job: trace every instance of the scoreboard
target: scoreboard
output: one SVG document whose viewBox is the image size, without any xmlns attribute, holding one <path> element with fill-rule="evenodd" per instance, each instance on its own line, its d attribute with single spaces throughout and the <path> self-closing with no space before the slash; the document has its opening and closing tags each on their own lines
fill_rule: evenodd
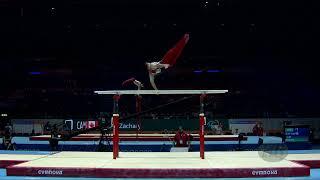
<svg viewBox="0 0 320 180">
<path fill-rule="evenodd" d="M 294 125 L 290 126 L 285 126 L 284 129 L 286 138 L 286 142 L 309 142 L 310 129 L 308 125 Z"/>
</svg>

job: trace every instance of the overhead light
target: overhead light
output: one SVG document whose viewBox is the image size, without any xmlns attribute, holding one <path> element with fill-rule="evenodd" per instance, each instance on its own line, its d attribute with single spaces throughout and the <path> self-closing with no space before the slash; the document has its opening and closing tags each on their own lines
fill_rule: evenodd
<svg viewBox="0 0 320 180">
<path fill-rule="evenodd" d="M 29 72 L 30 75 L 41 75 L 43 73 L 36 71 L 32 71 L 34 72 Z"/>
<path fill-rule="evenodd" d="M 206 71 L 209 73 L 216 73 L 221 72 L 221 70 L 215 69 L 211 69 Z"/>
<path fill-rule="evenodd" d="M 5 113 L 4 113 L 0 115 L 3 117 L 7 117 L 9 115 Z"/>
<path fill-rule="evenodd" d="M 195 70 L 192 72 L 197 73 L 202 73 L 204 71 L 200 70 Z"/>
</svg>

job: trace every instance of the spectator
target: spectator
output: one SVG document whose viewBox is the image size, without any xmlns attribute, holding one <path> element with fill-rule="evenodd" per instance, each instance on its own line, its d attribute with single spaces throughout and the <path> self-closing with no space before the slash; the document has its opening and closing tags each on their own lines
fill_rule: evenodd
<svg viewBox="0 0 320 180">
<path fill-rule="evenodd" d="M 216 128 L 216 135 L 222 135 L 223 134 L 222 125 L 219 121 L 218 124 Z"/>
<path fill-rule="evenodd" d="M 317 142 L 317 145 L 320 141 L 320 128 L 319 128 L 315 130 L 314 133 L 314 138 L 316 144 Z"/>
<path fill-rule="evenodd" d="M 286 139 L 286 135 L 284 131 L 281 132 L 282 143 L 285 143 Z"/>
<path fill-rule="evenodd" d="M 12 138 L 10 130 L 6 128 L 5 135 L 4 133 L 3 140 L 3 145 L 5 150 L 13 150 L 15 149 L 13 144 L 12 143 Z"/>
<path fill-rule="evenodd" d="M 257 136 L 263 136 L 264 129 L 263 131 L 262 123 L 260 122 L 256 122 L 255 126 L 253 127 L 253 131 L 252 129 L 254 135 Z"/>
<path fill-rule="evenodd" d="M 51 126 L 49 121 L 47 121 L 47 122 L 44 126 L 44 131 L 48 131 L 47 132 L 51 131 Z"/>
<path fill-rule="evenodd" d="M 190 138 L 188 134 L 184 132 L 183 128 L 181 127 L 183 126 L 179 126 L 179 129 L 174 138 L 175 147 L 189 147 L 190 145 Z"/>
<path fill-rule="evenodd" d="M 51 151 L 57 151 L 58 143 L 59 140 L 58 129 L 56 125 L 57 124 L 54 124 L 51 130 L 51 136 L 49 141 L 51 149 Z"/>
<path fill-rule="evenodd" d="M 35 131 L 36 130 L 32 129 L 31 136 L 35 136 Z"/>
<path fill-rule="evenodd" d="M 211 133 L 208 134 L 218 135 L 221 135 L 222 133 L 222 125 L 218 120 L 214 120 L 213 124 L 210 126 L 211 130 Z"/>
<path fill-rule="evenodd" d="M 235 135 L 239 135 L 239 130 L 237 129 L 236 128 L 233 134 Z"/>
<path fill-rule="evenodd" d="M 7 125 L 5 127 L 5 133 L 9 133 L 11 137 L 12 132 L 12 128 L 13 129 L 11 125 L 9 124 L 11 123 L 7 123 Z"/>
<path fill-rule="evenodd" d="M 70 127 L 66 124 L 63 124 L 63 128 L 62 126 L 63 131 L 71 132 L 71 131 Z"/>
<path fill-rule="evenodd" d="M 309 141 L 312 143 L 314 143 L 314 133 L 315 129 L 314 128 L 310 128 L 309 133 Z"/>
</svg>

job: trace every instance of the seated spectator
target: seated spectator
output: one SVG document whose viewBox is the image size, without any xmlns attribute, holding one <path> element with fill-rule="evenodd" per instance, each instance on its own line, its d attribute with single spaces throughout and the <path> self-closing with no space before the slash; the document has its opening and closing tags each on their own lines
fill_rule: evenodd
<svg viewBox="0 0 320 180">
<path fill-rule="evenodd" d="M 162 134 L 169 134 L 168 130 L 166 129 L 165 128 L 162 132 Z"/>
<path fill-rule="evenodd" d="M 183 126 L 179 126 L 179 129 L 174 138 L 175 147 L 189 147 L 190 145 L 190 136 L 186 133 L 184 131 L 182 127 Z"/>
<path fill-rule="evenodd" d="M 263 136 L 263 132 L 264 132 L 262 125 L 262 123 L 260 122 L 256 122 L 255 126 L 254 126 L 252 131 L 255 136 Z"/>
<path fill-rule="evenodd" d="M 7 129 L 6 128 L 5 133 L 3 137 L 3 145 L 5 150 L 15 150 L 14 146 L 12 142 L 12 138 L 11 133 L 9 129 Z"/>
<path fill-rule="evenodd" d="M 215 128 L 215 134 L 218 135 L 222 135 L 223 133 L 222 124 L 218 121 L 217 120 L 218 123 Z"/>
<path fill-rule="evenodd" d="M 210 124 L 211 132 L 209 133 L 207 134 L 219 135 L 223 134 L 222 125 L 218 120 L 214 120 L 213 124 L 211 126 Z"/>
<path fill-rule="evenodd" d="M 239 135 L 239 130 L 237 129 L 236 128 L 233 134 L 235 135 Z"/>
</svg>

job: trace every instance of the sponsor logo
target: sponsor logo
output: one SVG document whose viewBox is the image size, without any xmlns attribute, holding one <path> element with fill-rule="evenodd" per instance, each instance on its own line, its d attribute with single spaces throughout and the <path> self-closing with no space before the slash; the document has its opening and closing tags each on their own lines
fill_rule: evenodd
<svg viewBox="0 0 320 180">
<path fill-rule="evenodd" d="M 76 124 L 76 126 L 78 130 L 86 128 L 85 127 L 86 123 L 83 121 L 78 121 Z"/>
<path fill-rule="evenodd" d="M 276 170 L 265 170 L 257 171 L 259 170 L 254 170 L 253 172 L 252 170 L 252 175 L 255 176 L 270 175 L 277 175 L 278 173 L 278 171 Z"/>
<path fill-rule="evenodd" d="M 207 127 L 208 127 L 212 129 L 216 127 L 215 126 L 217 125 L 217 123 L 213 121 L 209 121 L 206 123 Z"/>
<path fill-rule="evenodd" d="M 152 150 L 121 150 L 121 152 L 152 152 Z"/>
<path fill-rule="evenodd" d="M 77 121 L 76 126 L 77 130 L 85 129 L 94 128 L 94 127 L 98 126 L 98 121 Z"/>
<path fill-rule="evenodd" d="M 140 129 L 140 126 L 132 123 L 119 123 L 119 128 L 122 129 L 138 129 L 136 128 Z"/>
<path fill-rule="evenodd" d="M 63 171 L 61 170 L 39 170 L 36 172 L 40 175 L 62 175 L 63 173 Z"/>
</svg>

